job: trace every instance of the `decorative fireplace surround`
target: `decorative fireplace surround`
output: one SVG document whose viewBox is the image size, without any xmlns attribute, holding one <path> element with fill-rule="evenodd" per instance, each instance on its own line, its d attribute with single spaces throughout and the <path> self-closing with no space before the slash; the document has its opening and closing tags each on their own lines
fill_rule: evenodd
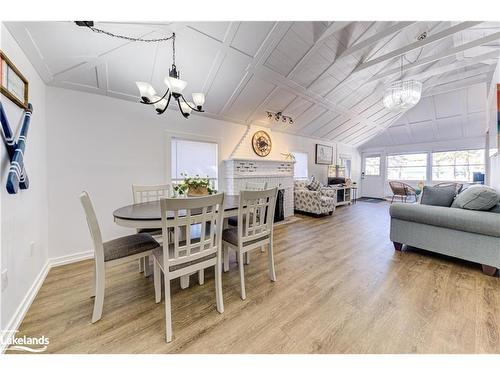
<svg viewBox="0 0 500 375">
<path fill-rule="evenodd" d="M 224 160 L 225 170 L 225 185 L 228 194 L 237 194 L 245 188 L 247 182 L 267 182 L 269 187 L 278 187 L 285 190 L 284 197 L 284 217 L 292 216 L 294 212 L 294 200 L 293 193 L 294 181 L 293 177 L 294 171 L 293 162 L 264 159 L 259 160 L 253 159 L 241 159 L 236 158 Z"/>
</svg>

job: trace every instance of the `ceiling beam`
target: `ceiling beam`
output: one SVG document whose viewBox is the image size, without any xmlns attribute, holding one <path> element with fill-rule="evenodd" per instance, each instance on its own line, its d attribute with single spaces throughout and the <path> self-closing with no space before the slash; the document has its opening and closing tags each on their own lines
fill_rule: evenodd
<svg viewBox="0 0 500 375">
<path fill-rule="evenodd" d="M 490 42 L 494 40 L 500 39 L 500 32 L 497 32 L 484 37 L 483 37 L 462 45 L 449 49 L 427 57 L 413 63 L 403 66 L 403 71 L 407 71 L 429 63 L 442 59 L 449 56 L 455 55 L 459 53 L 470 49 L 475 48 Z M 392 69 L 390 74 L 384 73 L 377 76 L 381 78 L 394 73 Z"/>
<path fill-rule="evenodd" d="M 458 69 L 481 62 L 487 60 L 498 58 L 500 57 L 500 50 L 495 50 L 474 57 L 465 59 L 455 62 L 451 64 L 446 64 L 442 66 L 431 67 L 424 71 L 419 73 L 413 74 L 409 73 L 404 75 L 409 78 L 418 79 L 425 77 L 444 73 Z M 401 69 L 399 68 L 395 68 L 380 74 L 372 77 L 370 81 L 378 80 L 385 77 L 389 76 L 393 74 L 400 73 Z M 403 69 L 407 69 L 407 67 L 403 67 Z"/>
<path fill-rule="evenodd" d="M 287 75 L 286 77 L 290 78 L 294 77 L 299 69 L 303 64 L 308 62 L 313 55 L 323 46 L 325 39 L 324 35 L 331 31 L 330 36 L 335 32 L 340 30 L 344 28 L 352 22 L 342 22 L 338 21 L 340 22 L 335 22 L 324 30 L 322 34 L 318 37 L 313 45 L 307 52 L 299 61 Z"/>
<path fill-rule="evenodd" d="M 259 66 L 262 66 L 278 44 L 284 35 L 286 34 L 293 24 L 293 22 L 275 22 L 275 23 L 263 43 L 262 43 L 254 57 L 249 64 L 245 73 L 235 89 L 218 114 L 224 114 L 232 105 L 237 98 L 241 93 L 254 74 L 254 70 Z"/>
<path fill-rule="evenodd" d="M 408 45 L 395 50 L 359 65 L 353 70 L 353 74 L 354 73 L 361 71 L 386 61 L 391 60 L 395 58 L 403 55 L 412 51 L 420 48 L 448 37 L 456 33 L 467 29 L 477 25 L 481 23 L 476 21 L 468 21 L 466 22 L 462 22 L 456 25 L 430 36 L 425 39 L 414 42 Z"/>
<path fill-rule="evenodd" d="M 350 24 L 352 22 L 348 21 L 336 21 L 331 23 L 319 37 L 316 41 L 316 43 L 324 41 L 324 40 L 332 35 L 336 32 L 344 28 Z"/>
<path fill-rule="evenodd" d="M 222 42 L 219 47 L 219 49 L 208 74 L 202 87 L 202 92 L 208 93 L 216 77 L 218 72 L 226 57 L 231 44 L 240 26 L 240 22 L 231 22 L 227 29 Z"/>
<path fill-rule="evenodd" d="M 352 54 L 367 47 L 375 44 L 382 39 L 406 28 L 411 25 L 415 24 L 417 21 L 411 21 L 409 22 L 399 22 L 378 32 L 371 36 L 359 42 L 352 45 L 342 52 L 337 59 L 337 60 Z"/>
<path fill-rule="evenodd" d="M 473 85 L 480 83 L 486 83 L 486 78 L 485 74 L 480 76 L 473 77 L 463 80 L 455 81 L 441 85 L 434 86 L 432 89 L 430 89 L 425 93 L 421 96 L 424 97 L 433 96 L 462 89 L 466 88 Z"/>
</svg>

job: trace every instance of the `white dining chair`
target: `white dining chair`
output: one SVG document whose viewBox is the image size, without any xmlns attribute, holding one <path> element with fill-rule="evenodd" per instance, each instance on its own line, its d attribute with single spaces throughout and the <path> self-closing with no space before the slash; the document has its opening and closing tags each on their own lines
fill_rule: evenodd
<svg viewBox="0 0 500 375">
<path fill-rule="evenodd" d="M 224 310 L 222 292 L 222 258 L 221 243 L 223 214 L 224 192 L 209 196 L 192 198 L 160 199 L 162 223 L 162 229 L 164 237 L 168 231 L 173 231 L 171 244 L 164 240 L 162 248 L 153 250 L 155 299 L 158 304 L 161 300 L 161 273 L 163 272 L 165 296 L 166 341 L 170 342 L 172 338 L 171 304 L 170 281 L 176 278 L 186 276 L 209 267 L 215 267 L 215 287 L 217 311 L 222 314 Z"/>
<path fill-rule="evenodd" d="M 126 236 L 103 242 L 101 232 L 92 202 L 87 192 L 80 193 L 80 200 L 84 210 L 91 237 L 93 242 L 94 252 L 94 271 L 91 296 L 95 297 L 92 319 L 92 324 L 101 319 L 103 307 L 105 288 L 105 278 L 106 268 L 146 256 L 152 255 L 152 250 L 160 246 L 158 242 L 148 233 L 140 233 Z"/>
<path fill-rule="evenodd" d="M 160 198 L 170 198 L 172 191 L 170 184 L 148 185 L 141 185 L 133 184 L 132 187 L 133 200 L 134 204 L 155 201 L 159 201 Z M 137 229 L 137 233 L 149 233 L 161 244 L 163 240 L 161 228 L 141 228 Z M 151 273 L 150 265 L 148 256 L 143 258 L 139 259 L 139 272 L 144 272 L 144 276 L 149 276 Z"/>
<path fill-rule="evenodd" d="M 257 182 L 247 181 L 245 184 L 245 191 L 259 191 L 266 190 L 268 186 L 267 182 Z M 238 220 L 237 215 L 233 217 L 229 217 L 227 220 L 228 225 L 236 227 L 238 224 Z M 227 259 L 224 257 L 224 271 L 226 272 L 229 267 L 229 258 L 227 255 Z M 250 262 L 250 257 L 249 253 L 246 253 L 244 259 L 247 266 Z M 265 246 L 261 247 L 261 252 L 265 252 Z"/>
<path fill-rule="evenodd" d="M 228 228 L 223 230 L 222 243 L 225 258 L 230 249 L 236 249 L 240 276 L 240 288 L 241 298 L 244 300 L 246 296 L 244 274 L 244 254 L 268 244 L 268 258 L 269 276 L 272 281 L 276 281 L 273 250 L 273 223 L 278 188 L 260 191 L 241 191 L 239 200 L 238 221 L 241 224 L 236 227 Z"/>
</svg>

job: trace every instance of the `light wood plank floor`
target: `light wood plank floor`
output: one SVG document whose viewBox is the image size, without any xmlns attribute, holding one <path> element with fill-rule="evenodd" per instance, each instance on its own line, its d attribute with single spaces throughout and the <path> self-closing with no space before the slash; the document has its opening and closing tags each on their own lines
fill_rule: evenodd
<svg viewBox="0 0 500 375">
<path fill-rule="evenodd" d="M 269 282 L 267 271 L 267 254 L 253 253 L 250 265 L 246 266 L 247 300 L 239 299 L 239 275 L 233 254 L 229 273 L 223 275 L 225 314 L 218 314 L 215 309 L 213 271 L 207 271 L 205 284 L 198 287 L 196 277 L 192 277 L 190 289 L 180 290 L 178 281 L 173 283 L 172 294 L 174 341 L 168 345 L 164 340 L 164 304 L 155 304 L 152 280 L 138 273 L 136 261 L 116 267 L 109 272 L 102 320 L 95 324 L 90 324 L 93 301 L 89 296 L 92 261 L 85 261 L 52 269 L 20 328 L 19 335 L 47 336 L 51 341 L 47 352 L 58 353 L 484 353 L 500 353 L 500 279 L 483 275 L 479 265 L 440 256 L 414 249 L 401 253 L 395 252 L 388 237 L 389 225 L 388 204 L 359 202 L 353 206 L 340 208 L 333 216 L 321 218 L 300 216 L 301 220 L 277 227 L 275 233 L 276 283 Z"/>
</svg>

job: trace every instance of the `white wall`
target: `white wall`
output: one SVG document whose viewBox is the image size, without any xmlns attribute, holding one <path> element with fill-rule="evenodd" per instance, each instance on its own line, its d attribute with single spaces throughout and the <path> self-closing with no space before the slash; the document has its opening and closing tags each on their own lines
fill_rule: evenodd
<svg viewBox="0 0 500 375">
<path fill-rule="evenodd" d="M 137 103 L 58 88 L 48 87 L 47 93 L 49 185 L 49 239 L 50 257 L 57 257 L 90 250 L 91 246 L 90 239 L 78 198 L 79 193 L 86 189 L 93 199 L 104 238 L 109 239 L 132 232 L 114 224 L 112 213 L 114 209 L 132 202 L 131 185 L 161 183 L 169 180 L 169 170 L 170 166 L 169 137 L 174 135 L 212 140 L 219 143 L 219 170 L 220 188 L 224 189 L 223 160 L 229 158 L 247 130 L 245 126 L 194 115 L 187 121 L 175 110 L 158 117 L 151 108 Z M 281 159 L 281 152 L 304 151 L 309 153 L 309 173 L 326 182 L 327 166 L 314 165 L 314 145 L 320 141 L 270 131 L 273 142 L 273 151 L 269 158 Z M 348 146 L 338 145 L 340 152 L 353 155 L 353 166 L 359 165 L 359 157 L 356 150 Z M 359 179 L 359 168 L 353 168 L 354 179 Z"/>
<path fill-rule="evenodd" d="M 24 159 L 30 183 L 29 190 L 19 190 L 18 194 L 11 195 L 6 192 L 6 180 L 10 163 L 6 148 L 2 143 L 0 147 L 1 179 L 0 193 L 1 218 L 1 240 L 0 263 L 2 271 L 7 270 L 8 282 L 6 289 L 1 293 L 1 306 L 0 329 L 11 329 L 16 311 L 47 262 L 48 253 L 47 168 L 46 96 L 45 85 L 3 24 L 1 24 L 1 48 L 29 81 L 29 99 L 34 108 L 28 135 Z M 0 96 L 11 126 L 16 136 L 21 126 L 22 110 L 4 96 Z M 30 242 L 34 242 L 33 254 L 30 251 Z"/>
</svg>

